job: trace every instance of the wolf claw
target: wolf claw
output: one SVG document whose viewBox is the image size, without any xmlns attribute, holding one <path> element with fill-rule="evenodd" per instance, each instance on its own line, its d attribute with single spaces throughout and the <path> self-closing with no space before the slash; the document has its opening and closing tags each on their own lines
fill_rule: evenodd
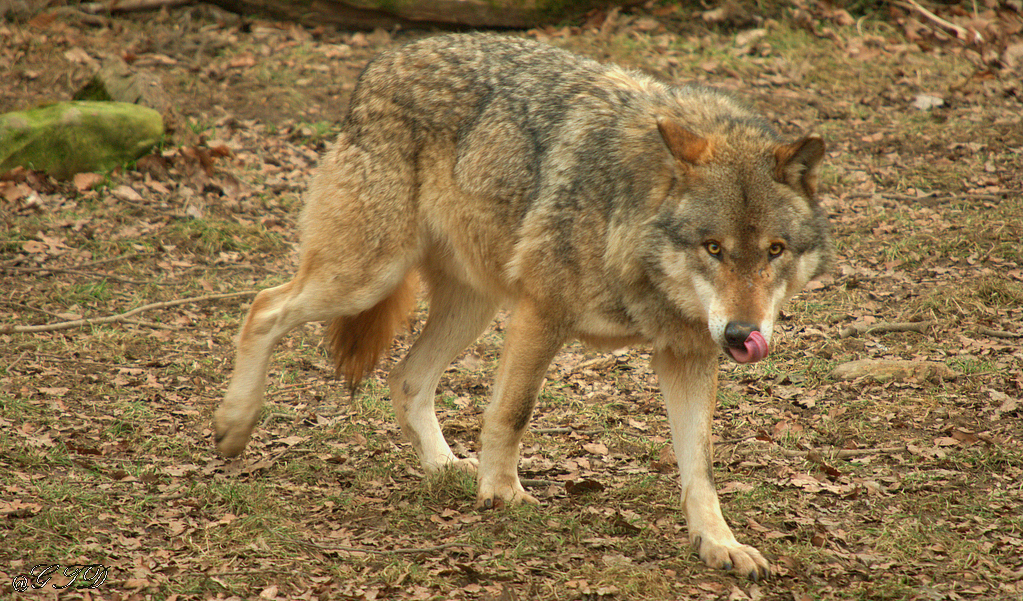
<svg viewBox="0 0 1023 601">
<path fill-rule="evenodd" d="M 503 490 L 498 491 L 481 484 L 476 504 L 476 508 L 492 509 L 501 509 L 505 506 L 510 505 L 512 506 L 524 503 L 532 505 L 540 505 L 539 501 L 519 486 L 515 487 L 507 487 Z"/>
<path fill-rule="evenodd" d="M 755 582 L 762 578 L 770 578 L 770 568 L 768 563 L 761 553 L 751 546 L 739 544 L 734 545 L 710 545 L 698 544 L 699 557 L 709 566 L 727 571 L 735 571 L 741 574 L 747 574 L 749 578 Z M 700 543 L 706 542 L 700 539 Z"/>
</svg>

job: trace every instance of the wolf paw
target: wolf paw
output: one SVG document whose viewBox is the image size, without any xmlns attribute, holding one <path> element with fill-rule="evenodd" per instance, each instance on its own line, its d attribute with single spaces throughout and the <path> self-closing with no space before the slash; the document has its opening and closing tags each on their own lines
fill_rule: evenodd
<svg viewBox="0 0 1023 601">
<path fill-rule="evenodd" d="M 226 457 L 234 457 L 242 453 L 250 439 L 252 428 L 231 419 L 225 415 L 218 412 L 214 419 L 215 431 L 215 441 L 218 452 Z"/>
<path fill-rule="evenodd" d="M 516 505 L 522 503 L 539 505 L 539 501 L 534 497 L 526 492 L 516 478 L 513 484 L 509 483 L 503 486 L 480 482 L 479 490 L 475 507 L 487 509 L 500 509 L 507 505 Z"/>
<path fill-rule="evenodd" d="M 478 471 L 479 463 L 477 459 L 473 458 L 465 458 L 456 460 L 445 465 L 443 469 L 451 469 L 463 472 L 469 474 L 474 474 Z"/>
<path fill-rule="evenodd" d="M 477 459 L 471 458 L 458 459 L 453 456 L 444 460 L 429 464 L 425 463 L 423 465 L 425 472 L 432 474 L 436 474 L 448 470 L 455 470 L 470 474 L 475 474 L 478 469 L 479 463 Z"/>
<path fill-rule="evenodd" d="M 732 571 L 748 576 L 753 581 L 770 578 L 770 567 L 768 562 L 758 550 L 753 547 L 736 542 L 728 543 L 716 543 L 696 537 L 693 544 L 698 550 L 700 558 L 710 567 Z"/>
</svg>

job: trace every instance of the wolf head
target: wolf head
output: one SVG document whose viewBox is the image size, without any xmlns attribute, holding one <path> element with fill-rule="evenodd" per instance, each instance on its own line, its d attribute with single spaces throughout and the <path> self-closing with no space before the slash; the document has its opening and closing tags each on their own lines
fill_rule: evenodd
<svg viewBox="0 0 1023 601">
<path fill-rule="evenodd" d="M 825 213 L 815 199 L 819 168 L 826 147 L 819 137 L 811 136 L 794 143 L 780 143 L 770 130 L 759 124 L 730 123 L 711 134 L 697 134 L 670 118 L 659 118 L 656 125 L 672 159 L 672 185 L 652 225 L 662 239 L 653 261 L 661 291 L 688 317 L 702 316 L 714 342 L 737 362 L 746 363 L 762 360 L 769 352 L 775 317 L 786 300 L 829 267 L 831 244 Z"/>
</svg>

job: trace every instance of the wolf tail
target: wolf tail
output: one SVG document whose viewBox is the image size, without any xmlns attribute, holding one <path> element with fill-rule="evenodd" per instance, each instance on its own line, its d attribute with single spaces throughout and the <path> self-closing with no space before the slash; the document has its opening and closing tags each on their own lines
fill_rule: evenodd
<svg viewBox="0 0 1023 601">
<path fill-rule="evenodd" d="M 386 297 L 369 309 L 355 315 L 338 317 L 328 327 L 326 339 L 334 359 L 336 376 L 347 379 L 349 392 L 354 396 L 363 378 L 374 369 L 382 353 L 389 348 L 399 329 L 408 327 L 410 314 L 415 307 L 418 278 L 414 270 L 408 273 L 400 284 Z"/>
</svg>

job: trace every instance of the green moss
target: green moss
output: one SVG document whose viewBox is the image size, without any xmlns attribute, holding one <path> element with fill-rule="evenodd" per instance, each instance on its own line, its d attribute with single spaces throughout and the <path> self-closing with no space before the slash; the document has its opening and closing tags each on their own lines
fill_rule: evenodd
<svg viewBox="0 0 1023 601">
<path fill-rule="evenodd" d="M 18 166 L 45 171 L 55 177 L 65 179 L 79 172 L 100 172 L 109 170 L 141 156 L 158 144 L 163 134 L 163 122 L 159 113 L 151 109 L 133 104 L 112 102 L 77 101 L 52 104 L 29 110 L 0 115 L 0 173 Z"/>
</svg>

